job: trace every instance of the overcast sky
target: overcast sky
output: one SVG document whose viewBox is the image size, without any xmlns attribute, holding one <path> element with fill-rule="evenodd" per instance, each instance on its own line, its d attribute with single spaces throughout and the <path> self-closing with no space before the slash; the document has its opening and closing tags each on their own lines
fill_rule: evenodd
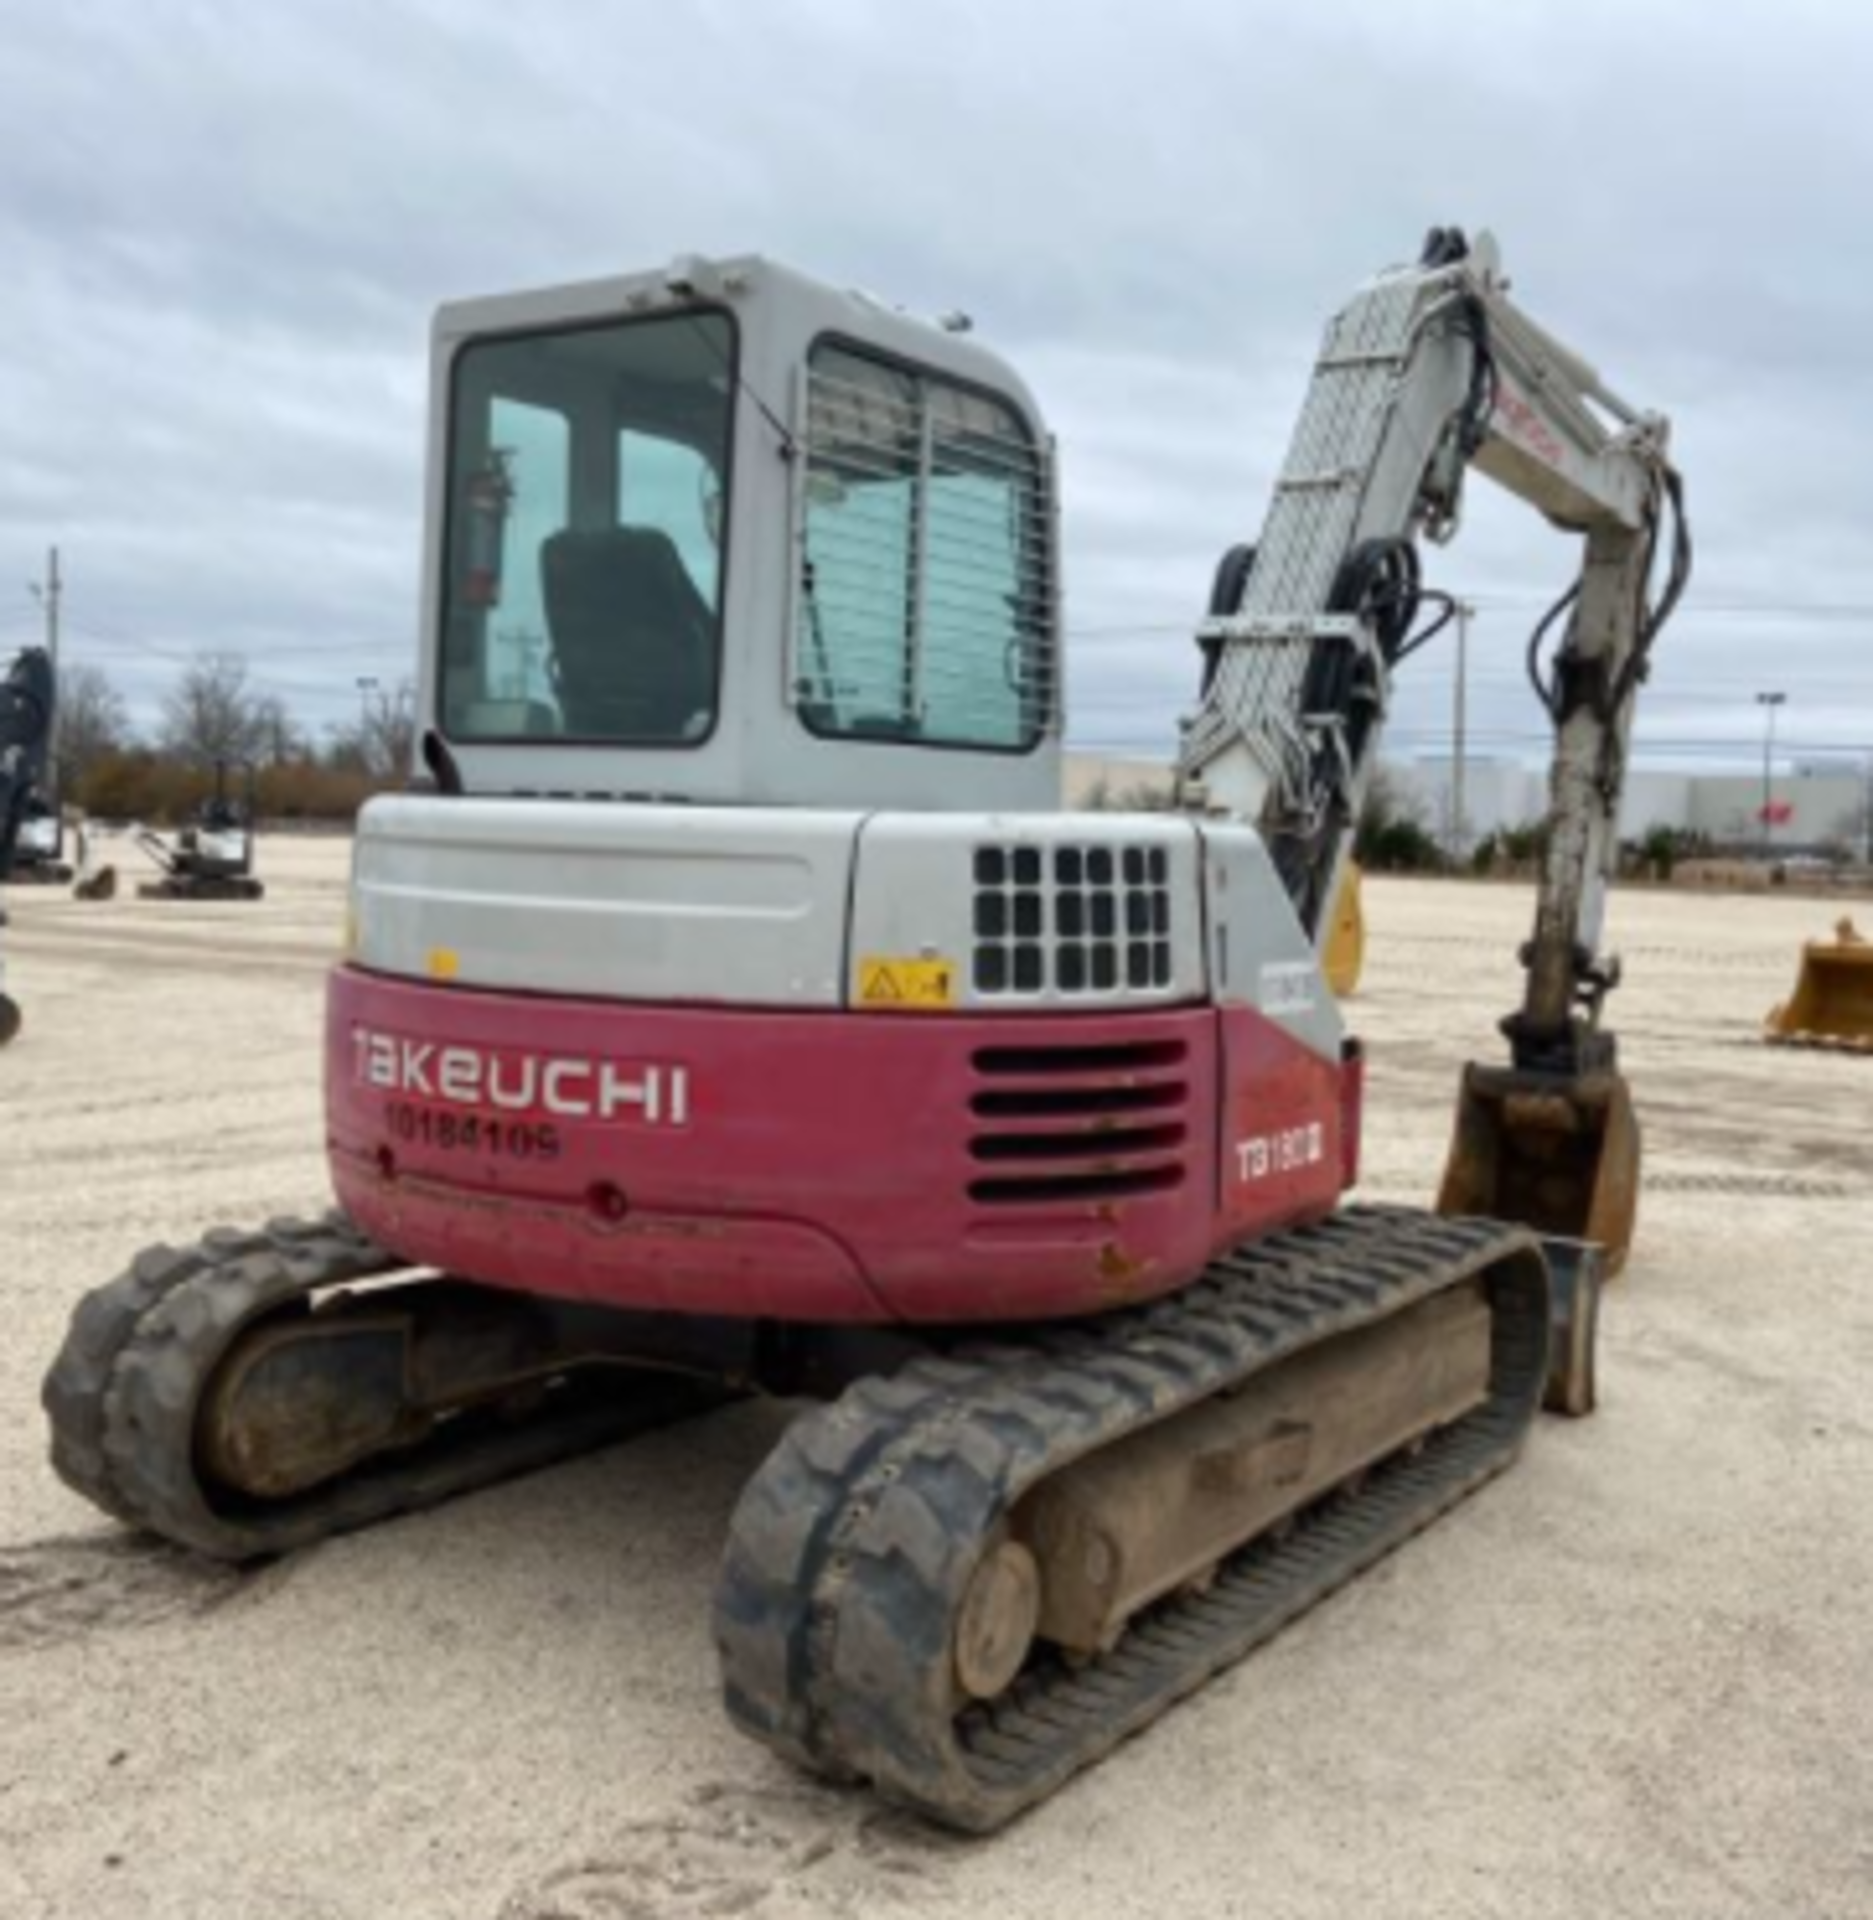
<svg viewBox="0 0 1873 1920">
<path fill-rule="evenodd" d="M 147 716 L 175 662 L 202 648 L 241 650 L 314 729 L 355 709 L 357 676 L 404 677 L 414 658 L 426 325 L 439 300 L 654 265 L 679 252 L 761 251 L 931 313 L 960 306 L 1028 375 L 1062 443 L 1073 741 L 1162 755 L 1196 679 L 1189 630 L 1221 548 L 1256 531 L 1326 317 L 1355 285 L 1446 221 L 1496 230 L 1522 302 L 1636 402 L 1671 414 L 1698 542 L 1698 576 L 1639 723 L 1643 756 L 1669 765 L 1697 742 L 1760 751 L 1759 689 L 1787 691 L 1782 730 L 1795 745 L 1873 748 L 1873 17 L 1841 5 L 1528 4 L 1028 4 L 1012 0 L 681 0 L 579 5 L 351 0 L 249 5 L 0 3 L 0 651 L 32 637 L 45 547 L 64 550 L 69 659 L 105 665 Z M 1475 598 L 1471 721 L 1481 751 L 1535 751 L 1540 714 L 1520 681 L 1525 629 L 1573 567 L 1572 543 L 1478 482 L 1458 545 L 1429 556 L 1432 581 Z M 1406 674 L 1392 736 L 1401 754 L 1448 740 L 1451 653 L 1438 642 Z"/>
</svg>

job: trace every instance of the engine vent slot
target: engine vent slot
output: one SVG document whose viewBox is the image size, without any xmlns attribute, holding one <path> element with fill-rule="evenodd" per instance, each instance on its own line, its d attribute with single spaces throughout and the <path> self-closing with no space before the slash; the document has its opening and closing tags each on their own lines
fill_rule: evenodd
<svg viewBox="0 0 1873 1920">
<path fill-rule="evenodd" d="M 1138 1073 L 1177 1067 L 1186 1059 L 1187 1049 L 1182 1040 L 980 1048 L 972 1060 L 979 1074 L 998 1077 Z"/>
<path fill-rule="evenodd" d="M 972 980 L 979 995 L 1056 993 L 1064 997 L 1164 991 L 1174 980 L 1169 851 L 1164 845 L 1058 845 L 1049 847 L 982 845 L 974 853 Z"/>
<path fill-rule="evenodd" d="M 1149 1085 L 1068 1087 L 979 1092 L 971 1100 L 972 1111 L 980 1117 L 989 1118 L 1094 1116 L 1147 1113 L 1156 1108 L 1181 1106 L 1183 1098 L 1182 1085 L 1165 1083 Z"/>
<path fill-rule="evenodd" d="M 1181 1166 L 985 1178 L 970 1183 L 969 1198 L 980 1204 L 1094 1202 L 1164 1191 L 1178 1187 L 1184 1178 Z"/>
<path fill-rule="evenodd" d="M 1183 1183 L 1188 1140 L 1186 1047 L 1181 1039 L 981 1048 L 973 1056 L 979 1082 L 969 1100 L 975 1122 L 968 1149 L 979 1170 L 967 1186 L 971 1201 L 988 1206 L 1093 1203 L 1169 1190 Z"/>
<path fill-rule="evenodd" d="M 982 1161 L 1057 1161 L 1083 1159 L 1095 1151 L 1101 1159 L 1174 1149 L 1184 1144 L 1184 1129 L 1181 1123 L 1147 1127 L 1113 1128 L 1094 1133 L 1022 1134 L 1017 1133 L 978 1135 L 971 1142 L 972 1155 Z"/>
</svg>

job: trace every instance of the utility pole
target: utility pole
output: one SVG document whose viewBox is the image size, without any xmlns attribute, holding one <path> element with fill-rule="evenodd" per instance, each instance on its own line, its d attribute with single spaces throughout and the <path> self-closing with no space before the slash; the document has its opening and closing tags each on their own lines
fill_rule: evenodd
<svg viewBox="0 0 1873 1920">
<path fill-rule="evenodd" d="M 1472 604 L 1459 600 L 1454 603 L 1456 636 L 1453 726 L 1453 755 L 1449 852 L 1454 863 L 1462 860 L 1467 834 L 1466 795 L 1467 644 L 1469 623 L 1474 611 Z"/>
<path fill-rule="evenodd" d="M 48 550 L 47 577 L 41 596 L 44 605 L 46 624 L 46 649 L 56 674 L 60 632 L 60 599 L 62 591 L 59 550 L 54 546 Z"/>
<path fill-rule="evenodd" d="M 1765 860 L 1769 858 L 1772 848 L 1772 760 L 1777 709 L 1786 701 L 1785 691 L 1757 692 L 1755 701 L 1767 711 L 1763 767 L 1762 832 L 1762 849 Z"/>
<path fill-rule="evenodd" d="M 1873 751 L 1869 751 L 1864 761 L 1861 818 L 1861 845 L 1860 854 L 1862 865 L 1873 869 Z"/>
<path fill-rule="evenodd" d="M 54 805 L 61 804 L 58 755 L 60 702 L 58 679 L 58 657 L 60 637 L 60 602 L 62 587 L 58 547 L 49 547 L 45 582 L 30 584 L 30 591 L 43 609 L 45 624 L 44 646 L 52 669 L 53 699 L 46 749 Z"/>
</svg>

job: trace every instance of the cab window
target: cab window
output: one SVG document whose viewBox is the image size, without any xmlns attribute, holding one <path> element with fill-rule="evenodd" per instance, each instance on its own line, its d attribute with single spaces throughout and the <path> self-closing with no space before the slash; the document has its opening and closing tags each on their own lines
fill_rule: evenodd
<svg viewBox="0 0 1873 1920">
<path fill-rule="evenodd" d="M 714 726 L 719 696 L 726 476 L 732 420 L 734 335 L 726 314 L 688 313 L 473 342 L 458 353 L 452 377 L 440 688 L 444 730 L 455 740 L 530 738 L 679 747 L 704 740 Z"/>
</svg>

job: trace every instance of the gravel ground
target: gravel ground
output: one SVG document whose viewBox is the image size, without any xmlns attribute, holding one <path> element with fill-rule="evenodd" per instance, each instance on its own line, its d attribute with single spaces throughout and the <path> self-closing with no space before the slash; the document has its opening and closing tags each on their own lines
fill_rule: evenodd
<svg viewBox="0 0 1873 1920">
<path fill-rule="evenodd" d="M 1649 1139 L 1639 1248 L 1605 1313 L 1600 1416 L 1543 1425 L 1518 1469 L 1032 1817 L 989 1844 L 936 1838 L 858 1795 L 809 1786 L 729 1730 L 718 1709 L 707 1620 L 714 1567 L 735 1495 L 779 1430 L 777 1409 L 744 1408 L 242 1576 L 200 1567 L 122 1533 L 63 1490 L 46 1467 L 37 1386 L 76 1299 L 146 1243 L 323 1204 L 317 1050 L 321 977 L 343 917 L 343 845 L 270 842 L 261 907 L 96 906 L 17 891 L 10 971 L 30 1025 L 0 1067 L 0 1227 L 9 1300 L 0 1399 L 0 1915 L 37 1916 L 475 1916 L 477 1920 L 794 1916 L 1385 1915 L 1873 1916 L 1873 1060 L 1765 1050 L 1755 1028 L 1832 909 L 1795 899 L 1625 895 L 1616 913 L 1630 981 L 1615 1003 Z M 1434 1186 L 1460 1060 L 1495 1051 L 1530 905 L 1524 890 L 1373 882 L 1370 963 L 1356 1015 L 1373 1048 L 1367 1191 L 1420 1199 Z"/>
</svg>

